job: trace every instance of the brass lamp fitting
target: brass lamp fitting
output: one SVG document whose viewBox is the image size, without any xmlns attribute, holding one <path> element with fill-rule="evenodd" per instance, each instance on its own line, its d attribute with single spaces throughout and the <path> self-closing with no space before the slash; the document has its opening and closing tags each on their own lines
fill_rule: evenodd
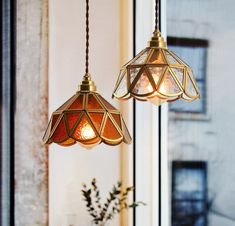
<svg viewBox="0 0 235 226">
<path fill-rule="evenodd" d="M 153 32 L 153 36 L 149 42 L 148 45 L 149 43 L 149 47 L 156 47 L 163 48 L 167 48 L 167 46 L 166 41 L 165 43 L 163 36 L 162 38 L 161 33 L 159 29 L 158 29 Z"/>
<path fill-rule="evenodd" d="M 79 87 L 78 91 L 83 92 L 88 92 L 92 91 L 94 92 L 96 91 L 96 87 L 94 82 L 91 78 L 90 74 L 88 73 L 86 73 L 83 78 L 83 80 L 79 86 Z"/>
</svg>

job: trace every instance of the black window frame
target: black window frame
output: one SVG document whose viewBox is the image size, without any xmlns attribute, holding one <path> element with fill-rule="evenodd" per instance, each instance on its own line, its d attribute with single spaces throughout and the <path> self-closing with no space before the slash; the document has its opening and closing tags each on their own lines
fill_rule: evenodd
<svg viewBox="0 0 235 226">
<path fill-rule="evenodd" d="M 0 17 L 1 23 L 1 80 L 0 84 L 1 84 L 0 88 L 1 92 L 0 98 L 1 102 L 1 114 L 0 112 L 1 120 L 0 124 L 1 128 L 1 132 L 0 165 L 1 169 L 0 184 L 1 190 L 0 199 L 0 225 L 9 225 L 13 226 L 15 221 L 14 216 L 14 144 L 14 125 L 16 88 L 15 84 L 16 72 L 16 0 L 2 0 L 1 3 Z"/>
<path fill-rule="evenodd" d="M 198 111 L 186 110 L 182 110 L 171 108 L 171 104 L 170 103 L 169 110 L 172 112 L 178 113 L 182 113 L 201 114 L 205 115 L 207 112 L 207 67 L 208 53 L 209 41 L 205 39 L 191 38 L 178 37 L 168 36 L 167 39 L 167 43 L 170 49 L 170 46 L 185 47 L 190 47 L 197 48 L 201 47 L 206 49 L 204 67 L 205 67 L 204 74 L 203 78 L 197 79 L 199 78 L 195 78 L 196 81 L 203 84 L 203 93 L 200 101 L 202 101 L 202 109 Z"/>
</svg>

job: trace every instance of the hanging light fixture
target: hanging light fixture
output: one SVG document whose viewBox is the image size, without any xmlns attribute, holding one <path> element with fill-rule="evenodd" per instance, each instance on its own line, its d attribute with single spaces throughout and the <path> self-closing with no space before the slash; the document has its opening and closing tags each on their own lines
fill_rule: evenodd
<svg viewBox="0 0 235 226">
<path fill-rule="evenodd" d="M 152 38 L 149 42 L 149 46 L 143 50 L 135 57 L 121 68 L 119 76 L 112 96 L 120 100 L 126 100 L 132 97 L 141 101 L 149 101 L 156 105 L 160 105 L 161 103 L 174 101 L 181 98 L 187 101 L 192 101 L 200 97 L 199 90 L 193 76 L 192 69 L 181 59 L 173 52 L 168 49 L 166 43 L 161 35 L 159 28 L 159 0 L 156 0 L 156 11 L 155 30 Z"/>
<path fill-rule="evenodd" d="M 69 146 L 74 144 L 77 142 L 87 148 L 93 147 L 95 145 L 103 142 L 109 145 L 117 145 L 122 142 L 130 144 L 131 140 L 131 137 L 120 112 L 108 102 L 96 91 L 96 87 L 89 73 L 89 33 L 89 0 L 86 0 L 86 64 L 85 75 L 77 93 L 73 96 L 54 112 L 53 112 L 43 139 L 46 144 L 56 143 L 63 146 Z"/>
</svg>

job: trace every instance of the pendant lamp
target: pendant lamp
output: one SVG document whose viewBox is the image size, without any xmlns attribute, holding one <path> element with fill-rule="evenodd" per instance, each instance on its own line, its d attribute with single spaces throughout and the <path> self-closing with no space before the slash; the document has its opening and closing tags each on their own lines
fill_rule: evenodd
<svg viewBox="0 0 235 226">
<path fill-rule="evenodd" d="M 113 96 L 114 97 L 120 100 L 126 100 L 132 97 L 141 101 L 149 101 L 156 105 L 159 105 L 164 102 L 171 102 L 179 99 L 183 99 L 187 101 L 192 101 L 200 97 L 200 93 L 193 75 L 192 69 L 181 59 L 173 52 L 167 48 L 167 45 L 160 33 L 159 26 L 159 0 L 156 0 L 156 10 L 155 31 L 153 32 L 153 36 L 149 42 L 149 46 L 142 51 L 130 61 L 121 68 L 119 76 L 114 89 Z"/>
<path fill-rule="evenodd" d="M 102 142 L 109 145 L 117 145 L 123 142 L 129 144 L 131 141 L 131 137 L 122 116 L 120 112 L 107 101 L 96 91 L 96 87 L 89 73 L 89 32 L 89 0 L 86 0 L 86 64 L 85 75 L 77 93 L 74 95 L 53 113 L 50 120 L 43 139 L 46 144 L 56 143 L 63 146 L 69 146 L 74 144 L 77 142 L 86 148 L 90 148 Z"/>
</svg>

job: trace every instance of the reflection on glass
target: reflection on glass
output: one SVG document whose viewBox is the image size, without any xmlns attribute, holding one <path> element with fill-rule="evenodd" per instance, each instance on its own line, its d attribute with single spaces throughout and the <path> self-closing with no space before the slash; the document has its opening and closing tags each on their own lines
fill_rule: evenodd
<svg viewBox="0 0 235 226">
<path fill-rule="evenodd" d="M 189 226 L 189 225 L 206 226 L 207 216 L 207 171 L 206 162 L 174 161 L 172 164 L 172 221 L 172 225 L 176 226 L 180 225 Z"/>
<path fill-rule="evenodd" d="M 235 35 L 235 1 L 231 0 L 222 1 L 218 0 L 211 1 L 207 0 L 167 0 L 167 24 L 168 44 L 170 48 L 192 66 L 201 94 L 201 100 L 185 104 L 179 101 L 169 104 L 168 155 L 170 170 L 170 195 L 171 205 L 169 209 L 171 226 L 235 226 L 235 156 L 235 117 L 235 91 L 234 86 L 235 82 L 234 69 L 233 70 L 235 45 L 234 39 Z"/>
<path fill-rule="evenodd" d="M 168 45 L 171 49 L 174 52 L 178 55 L 187 60 L 186 64 L 190 65 L 194 72 L 195 78 L 201 94 L 202 98 L 190 104 L 183 102 L 182 100 L 178 103 L 174 102 L 170 104 L 170 111 L 182 112 L 205 113 L 206 109 L 205 103 L 206 85 L 206 66 L 207 58 L 208 40 L 204 39 L 186 38 L 172 37 L 168 37 L 167 40 Z"/>
</svg>

